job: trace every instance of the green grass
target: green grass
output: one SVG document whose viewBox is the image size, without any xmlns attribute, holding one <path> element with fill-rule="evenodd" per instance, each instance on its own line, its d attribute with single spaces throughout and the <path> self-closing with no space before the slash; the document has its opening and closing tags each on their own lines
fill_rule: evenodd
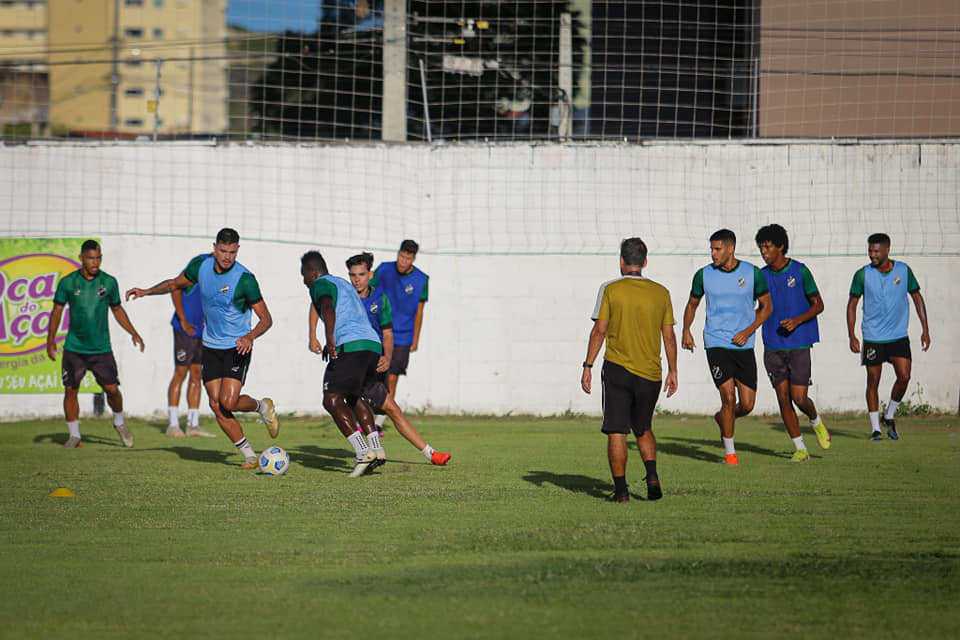
<svg viewBox="0 0 960 640">
<path fill-rule="evenodd" d="M 766 416 L 737 421 L 741 468 L 725 468 L 712 418 L 672 416 L 656 418 L 663 501 L 646 502 L 639 456 L 633 446 L 627 474 L 635 495 L 628 505 L 607 504 L 602 499 L 612 488 L 598 422 L 587 418 L 416 418 L 429 443 L 454 455 L 447 468 L 433 467 L 392 429 L 384 439 L 391 462 L 367 478 L 347 479 L 353 453 L 326 419 L 287 420 L 277 442 L 291 453 L 293 465 L 286 477 L 273 478 L 234 469 L 242 460 L 222 434 L 216 439 L 165 439 L 162 424 L 132 421 L 138 447 L 125 451 L 107 421 L 85 421 L 83 449 L 62 450 L 65 429 L 60 419 L 0 424 L 4 472 L 0 495 L 0 638 L 435 638 L 757 638 L 956 638 L 960 589 L 960 430 L 957 417 L 899 419 L 900 441 L 870 442 L 865 418 L 832 417 L 833 448 L 823 452 L 805 429 L 811 461 L 790 464 L 791 444 L 779 422 Z M 247 434 L 258 450 L 270 442 L 259 423 L 246 423 Z M 58 486 L 70 489 L 76 498 L 49 497 Z"/>
</svg>

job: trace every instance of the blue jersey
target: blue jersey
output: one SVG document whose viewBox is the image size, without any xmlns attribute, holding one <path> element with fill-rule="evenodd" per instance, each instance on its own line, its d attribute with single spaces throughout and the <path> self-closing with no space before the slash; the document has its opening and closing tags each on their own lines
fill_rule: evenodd
<svg viewBox="0 0 960 640">
<path fill-rule="evenodd" d="M 748 327 L 756 320 L 755 301 L 759 296 L 767 292 L 766 281 L 756 266 L 744 261 L 738 261 L 737 267 L 728 272 L 711 264 L 702 268 L 695 274 L 691 297 L 706 297 L 706 318 L 703 336 L 705 348 L 721 348 L 739 350 L 753 349 L 755 336 L 751 335 L 742 347 L 732 343 L 733 336 Z"/>
<path fill-rule="evenodd" d="M 896 261 L 889 272 L 883 273 L 869 264 L 856 272 L 850 292 L 851 296 L 864 298 L 862 331 L 864 340 L 872 342 L 892 342 L 908 336 L 909 312 L 908 294 L 919 290 L 919 286 L 912 272 L 906 263 Z"/>
<path fill-rule="evenodd" d="M 786 267 L 778 272 L 772 270 L 768 265 L 761 270 L 764 276 L 770 293 L 773 310 L 770 316 L 763 325 L 762 332 L 765 350 L 786 350 L 810 347 L 819 340 L 818 319 L 814 317 L 789 332 L 780 324 L 782 320 L 799 316 L 808 311 L 810 307 L 808 296 L 818 293 L 811 277 L 804 277 L 804 264 L 791 259 Z"/>
<path fill-rule="evenodd" d="M 382 353 L 381 341 L 368 319 L 367 312 L 360 298 L 352 284 L 346 280 L 328 274 L 317 278 L 310 288 L 311 301 L 319 314 L 320 310 L 320 297 L 331 297 L 335 311 L 335 321 L 333 334 L 335 346 L 339 351 L 348 352 L 364 350 Z"/>
<path fill-rule="evenodd" d="M 196 284 L 183 291 L 182 300 L 182 304 L 185 316 L 187 321 L 194 326 L 193 334 L 188 334 L 192 337 L 201 337 L 204 323 L 202 303 L 202 298 Z M 175 311 L 171 320 L 171 324 L 178 333 L 185 333 L 178 316 Z M 200 258 L 205 257 L 210 254 L 203 254 Z"/>
<path fill-rule="evenodd" d="M 251 307 L 263 299 L 254 275 L 239 263 L 235 263 L 226 273 L 218 273 L 215 268 L 216 261 L 212 256 L 199 256 L 192 260 L 183 273 L 189 279 L 198 285 L 204 314 L 203 345 L 209 348 L 220 349 L 236 348 L 236 341 L 250 332 L 251 326 Z"/>
<path fill-rule="evenodd" d="M 383 290 L 389 298 L 393 313 L 393 330 L 395 345 L 402 346 L 412 346 L 414 334 L 416 314 L 420 303 L 427 301 L 428 293 L 428 275 L 414 267 L 409 274 L 400 274 L 396 268 L 396 262 L 390 262 L 379 265 L 375 273 L 375 279 L 371 285 Z"/>
<path fill-rule="evenodd" d="M 392 329 L 392 309 L 389 299 L 383 291 L 379 288 L 374 288 L 368 297 L 360 299 L 367 313 L 368 319 L 382 341 L 384 329 Z"/>
</svg>

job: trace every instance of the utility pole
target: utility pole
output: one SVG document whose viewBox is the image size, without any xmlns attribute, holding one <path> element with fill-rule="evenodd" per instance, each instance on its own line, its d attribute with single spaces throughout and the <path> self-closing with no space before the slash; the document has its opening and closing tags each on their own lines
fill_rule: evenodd
<svg viewBox="0 0 960 640">
<path fill-rule="evenodd" d="M 382 140 L 393 142 L 402 142 L 407 140 L 406 123 L 407 86 L 406 78 L 407 54 L 406 0 L 384 0 L 384 17 L 382 65 L 383 72 L 382 107 Z"/>
<path fill-rule="evenodd" d="M 119 122 L 117 104 L 118 106 L 118 98 L 119 72 L 118 68 L 119 46 L 119 4 L 120 0 L 114 0 L 112 50 L 112 64 L 110 82 L 111 87 L 110 102 L 110 131 L 117 131 Z"/>
</svg>

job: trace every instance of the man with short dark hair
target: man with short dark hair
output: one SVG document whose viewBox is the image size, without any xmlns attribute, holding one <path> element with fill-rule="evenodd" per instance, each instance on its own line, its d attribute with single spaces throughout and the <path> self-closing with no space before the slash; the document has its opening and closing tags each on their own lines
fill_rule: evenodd
<svg viewBox="0 0 960 640">
<path fill-rule="evenodd" d="M 901 261 L 894 261 L 889 258 L 891 238 L 885 233 L 875 233 L 868 237 L 869 263 L 855 272 L 851 286 L 847 309 L 847 322 L 850 351 L 863 354 L 860 361 L 867 371 L 866 399 L 868 408 L 872 440 L 883 440 L 881 425 L 887 428 L 887 436 L 894 441 L 900 439 L 895 424 L 896 411 L 905 393 L 911 376 L 912 358 L 908 334 L 909 314 L 908 297 L 912 299 L 922 326 L 921 343 L 923 351 L 928 350 L 931 342 L 926 309 L 918 282 L 909 266 Z M 884 417 L 879 416 L 879 385 L 884 361 L 892 364 L 896 375 L 889 402 Z M 855 329 L 858 302 L 862 295 L 864 302 L 862 323 L 863 343 L 862 347 L 856 336 Z"/>
<path fill-rule="evenodd" d="M 393 347 L 393 319 L 389 298 L 380 289 L 371 287 L 373 255 L 365 252 L 349 258 L 346 262 L 351 283 L 359 295 L 371 325 L 381 338 L 383 354 L 377 364 L 377 379 L 373 386 L 363 389 L 362 395 L 374 411 L 376 416 L 388 415 L 391 419 L 399 432 L 433 464 L 443 466 L 449 461 L 451 454 L 435 451 L 423 438 L 417 429 L 405 416 L 393 397 L 389 395 L 386 378 Z M 382 447 L 376 451 L 378 458 L 378 465 L 386 461 Z"/>
<path fill-rule="evenodd" d="M 272 317 L 267 307 L 254 274 L 236 260 L 239 246 L 239 234 L 229 227 L 218 231 L 212 254 L 194 257 L 178 276 L 159 283 L 148 289 L 133 288 L 126 292 L 127 299 L 170 293 L 176 289 L 185 289 L 195 284 L 199 287 L 204 314 L 202 374 L 210 405 L 219 425 L 246 460 L 238 468 L 242 470 L 259 468 L 257 456 L 233 412 L 258 412 L 272 439 L 279 433 L 279 421 L 271 398 L 256 399 L 241 392 L 252 356 L 253 342 L 272 326 Z M 252 313 L 258 316 L 258 323 L 250 329 Z"/>
<path fill-rule="evenodd" d="M 771 301 L 766 281 L 759 269 L 751 264 L 737 259 L 735 255 L 736 239 L 734 232 L 728 229 L 720 229 L 710 236 L 712 263 L 695 272 L 688 302 L 685 308 L 682 347 L 693 352 L 696 345 L 690 330 L 701 299 L 706 298 L 706 318 L 703 336 L 711 375 L 721 397 L 721 409 L 714 416 L 720 430 L 725 453 L 725 465 L 738 466 L 738 459 L 734 442 L 735 419 L 750 414 L 755 404 L 757 375 L 754 347 L 754 333 L 771 315 Z"/>
<path fill-rule="evenodd" d="M 628 238 L 621 243 L 620 262 L 621 278 L 602 284 L 593 316 L 594 324 L 590 334 L 581 379 L 581 388 L 589 394 L 592 388 L 592 368 L 602 346 L 606 342 L 602 373 L 603 407 L 602 432 L 608 435 L 608 459 L 614 482 L 614 491 L 606 500 L 622 504 L 630 501 L 626 478 L 627 434 L 633 431 L 646 471 L 647 496 L 649 500 L 661 499 L 662 493 L 656 463 L 656 442 L 652 429 L 652 419 L 662 382 L 662 372 L 660 343 L 662 338 L 668 364 L 666 386 L 667 398 L 677 390 L 677 345 L 673 326 L 674 320 L 669 291 L 661 285 L 642 276 L 642 270 L 647 264 L 647 247 L 640 238 Z"/>
<path fill-rule="evenodd" d="M 827 449 L 831 444 L 831 438 L 808 394 L 812 379 L 811 352 L 813 344 L 819 341 L 817 316 L 823 311 L 824 305 L 813 277 L 806 265 L 787 257 L 789 239 L 786 230 L 778 224 L 770 224 L 758 230 L 755 240 L 766 266 L 761 270 L 771 295 L 772 313 L 762 326 L 764 349 L 764 365 L 776 393 L 781 415 L 795 448 L 791 461 L 804 462 L 810 457 L 804 442 L 794 404 L 807 415 L 821 447 Z"/>
<path fill-rule="evenodd" d="M 301 274 L 311 300 L 309 316 L 309 349 L 329 361 L 324 374 L 323 387 L 323 406 L 333 419 L 341 432 L 354 449 L 356 456 L 353 470 L 347 476 L 351 478 L 359 477 L 378 466 L 377 448 L 382 448 L 375 426 L 373 412 L 362 398 L 363 390 L 376 382 L 377 365 L 383 352 L 380 339 L 369 323 L 366 312 L 354 287 L 347 281 L 329 274 L 324 258 L 318 251 L 309 251 L 301 257 Z M 326 343 L 322 345 L 316 335 L 318 320 L 323 320 Z"/>
<path fill-rule="evenodd" d="M 63 448 L 77 448 L 83 446 L 79 425 L 79 388 L 86 371 L 90 370 L 106 394 L 108 403 L 113 411 L 113 424 L 124 446 L 129 448 L 134 446 L 134 437 L 125 424 L 122 395 L 120 391 L 116 360 L 113 355 L 109 332 L 108 308 L 112 311 L 116 320 L 132 337 L 133 344 L 143 350 L 145 345 L 122 307 L 117 280 L 100 269 L 102 254 L 99 242 L 88 240 L 82 244 L 80 256 L 81 268 L 60 279 L 55 293 L 53 310 L 50 317 L 47 340 L 47 356 L 56 361 L 56 334 L 66 304 L 70 307 L 68 333 L 64 345 L 62 363 L 62 379 L 65 392 L 63 406 L 69 434 Z"/>
<path fill-rule="evenodd" d="M 406 375 L 410 353 L 417 351 L 421 332 L 424 307 L 428 299 L 429 276 L 413 265 L 420 247 L 414 240 L 407 239 L 402 242 L 395 262 L 381 263 L 375 271 L 371 286 L 382 289 L 390 300 L 393 312 L 393 323 L 394 345 L 388 372 L 388 385 L 390 396 L 395 398 L 399 375 Z M 383 424 L 382 417 L 377 425 Z"/>
</svg>

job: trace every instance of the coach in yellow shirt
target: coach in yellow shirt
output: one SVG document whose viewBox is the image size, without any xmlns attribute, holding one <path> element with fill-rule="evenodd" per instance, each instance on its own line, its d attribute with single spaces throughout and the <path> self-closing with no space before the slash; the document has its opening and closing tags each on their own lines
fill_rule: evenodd
<svg viewBox="0 0 960 640">
<path fill-rule="evenodd" d="M 592 385 L 592 366 L 606 340 L 606 349 L 602 371 L 603 415 L 601 431 L 608 435 L 608 455 L 615 488 L 607 500 L 613 502 L 630 502 L 626 480 L 627 436 L 632 429 L 646 469 L 647 496 L 650 501 L 663 497 L 656 466 L 656 442 L 652 429 L 652 419 L 662 384 L 662 373 L 660 344 L 662 339 L 668 365 L 666 384 L 667 397 L 673 396 L 677 388 L 677 343 L 674 331 L 674 319 L 669 291 L 663 286 L 644 277 L 641 272 L 647 263 L 647 247 L 639 237 L 622 240 L 620 255 L 620 278 L 601 285 L 593 315 L 594 325 L 589 337 L 587 356 L 583 364 L 581 387 L 589 395 Z"/>
</svg>

